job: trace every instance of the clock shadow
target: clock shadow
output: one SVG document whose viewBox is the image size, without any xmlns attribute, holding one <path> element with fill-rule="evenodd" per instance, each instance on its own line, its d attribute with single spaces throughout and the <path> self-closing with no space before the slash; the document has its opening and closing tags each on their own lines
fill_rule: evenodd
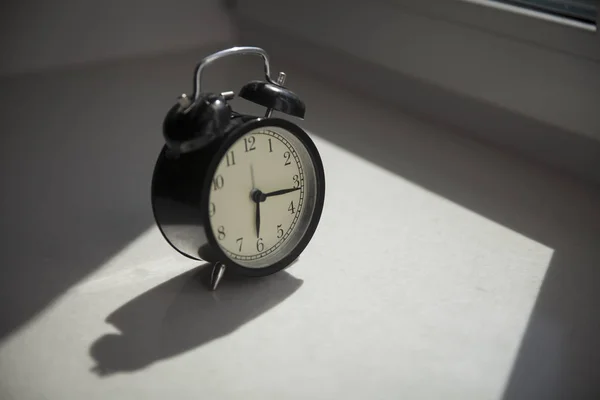
<svg viewBox="0 0 600 400">
<path fill-rule="evenodd" d="M 116 310 L 107 317 L 106 321 L 118 329 L 120 333 L 107 333 L 96 340 L 90 347 L 90 354 L 97 364 L 91 370 L 102 377 L 140 370 L 156 362 L 179 355 L 232 333 L 246 323 L 258 317 L 279 304 L 299 289 L 304 282 L 284 271 L 264 278 L 239 277 L 226 275 L 215 292 L 208 290 L 212 266 L 205 264 L 169 280 L 136 297 Z"/>
</svg>

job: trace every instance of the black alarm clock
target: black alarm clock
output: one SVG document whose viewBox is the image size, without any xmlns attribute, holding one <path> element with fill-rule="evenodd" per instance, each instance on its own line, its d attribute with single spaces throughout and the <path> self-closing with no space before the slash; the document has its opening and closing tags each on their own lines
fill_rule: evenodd
<svg viewBox="0 0 600 400">
<path fill-rule="evenodd" d="M 216 289 L 226 268 L 240 274 L 252 276 L 264 276 L 278 272 L 293 263 L 309 243 L 318 225 L 324 204 L 325 188 L 324 168 L 318 150 L 309 136 L 302 128 L 286 119 L 272 117 L 272 112 L 277 111 L 302 119 L 305 114 L 305 105 L 297 95 L 284 86 L 285 74 L 281 72 L 276 81 L 271 80 L 268 54 L 263 49 L 255 47 L 234 47 L 213 54 L 203 59 L 196 67 L 193 96 L 182 95 L 166 115 L 163 125 L 164 145 L 158 157 L 153 174 L 151 196 L 154 218 L 163 236 L 172 247 L 189 258 L 207 261 L 212 264 L 211 289 Z M 234 92 L 206 93 L 201 90 L 202 71 L 207 65 L 220 58 L 239 54 L 260 55 L 264 61 L 265 81 L 252 81 L 243 86 L 238 96 L 267 108 L 264 116 L 247 115 L 234 111 L 228 102 L 236 96 Z"/>
</svg>

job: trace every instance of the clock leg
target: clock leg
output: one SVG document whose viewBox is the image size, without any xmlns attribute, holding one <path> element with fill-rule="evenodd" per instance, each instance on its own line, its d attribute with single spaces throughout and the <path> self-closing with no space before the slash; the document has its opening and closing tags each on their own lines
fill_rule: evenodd
<svg viewBox="0 0 600 400">
<path fill-rule="evenodd" d="M 211 283 L 210 281 L 211 290 L 215 291 L 222 278 L 225 271 L 226 267 L 223 263 L 217 262 L 213 265 L 213 268 L 211 274 Z"/>
</svg>

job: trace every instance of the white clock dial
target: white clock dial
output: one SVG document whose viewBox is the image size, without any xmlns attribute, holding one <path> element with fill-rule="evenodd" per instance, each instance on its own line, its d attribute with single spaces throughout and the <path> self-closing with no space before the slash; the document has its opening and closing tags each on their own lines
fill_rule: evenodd
<svg viewBox="0 0 600 400">
<path fill-rule="evenodd" d="M 314 207 L 316 193 L 315 170 L 308 152 L 300 140 L 284 129 L 277 127 L 262 127 L 246 133 L 232 144 L 220 161 L 213 176 L 209 200 L 209 215 L 212 232 L 218 244 L 226 255 L 235 262 L 245 267 L 258 268 L 267 266 L 281 259 L 293 249 L 307 229 Z"/>
</svg>

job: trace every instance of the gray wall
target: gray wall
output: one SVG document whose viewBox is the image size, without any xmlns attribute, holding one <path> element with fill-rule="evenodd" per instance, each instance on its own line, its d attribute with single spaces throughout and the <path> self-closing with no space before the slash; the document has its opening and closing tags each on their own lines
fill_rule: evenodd
<svg viewBox="0 0 600 400">
<path fill-rule="evenodd" d="M 429 82 L 456 93 L 512 111 L 560 128 L 600 140 L 600 119 L 597 114 L 600 103 L 600 64 L 596 58 L 598 51 L 585 55 L 583 44 L 600 48 L 600 42 L 596 33 L 547 21 L 540 21 L 528 15 L 514 15 L 504 11 L 458 1 L 439 1 L 425 2 L 413 0 L 388 0 L 356 1 L 349 7 L 347 1 L 335 0 L 324 2 L 316 0 L 288 3 L 283 8 L 277 0 L 239 2 L 238 14 L 256 24 L 259 23 L 300 38 L 356 57 L 419 80 Z M 553 49 L 540 42 L 542 34 L 553 35 L 548 44 L 559 43 L 561 48 Z M 481 19 L 488 20 L 489 29 L 476 26 Z M 564 51 L 564 43 L 572 43 L 573 52 Z M 452 13 L 459 6 L 463 7 L 460 18 Z M 506 33 L 509 27 L 516 33 L 512 35 Z M 469 16 L 472 21 L 464 21 Z"/>
<path fill-rule="evenodd" d="M 0 7 L 0 76 L 9 74 L 53 68 L 76 64 L 102 61 L 116 58 L 141 56 L 149 54 L 171 52 L 208 45 L 213 43 L 230 42 L 232 38 L 232 27 L 226 12 L 219 1 L 203 0 L 186 0 L 174 2 L 166 0 L 131 0 L 127 1 L 109 0 L 99 2 L 90 0 L 63 0 L 47 1 L 25 0 L 18 1 L 10 0 Z"/>
<path fill-rule="evenodd" d="M 236 10 L 236 23 L 245 39 L 268 49 L 279 58 L 284 56 L 326 78 L 369 96 L 375 96 L 397 109 L 414 113 L 429 121 L 444 124 L 453 131 L 499 146 L 600 184 L 600 45 L 599 33 L 553 21 L 483 6 L 483 0 L 458 1 L 434 0 L 423 2 L 415 0 L 389 0 L 357 1 L 350 8 L 341 0 L 322 2 L 311 0 L 278 6 L 275 0 L 258 0 L 251 3 L 240 2 Z"/>
</svg>

